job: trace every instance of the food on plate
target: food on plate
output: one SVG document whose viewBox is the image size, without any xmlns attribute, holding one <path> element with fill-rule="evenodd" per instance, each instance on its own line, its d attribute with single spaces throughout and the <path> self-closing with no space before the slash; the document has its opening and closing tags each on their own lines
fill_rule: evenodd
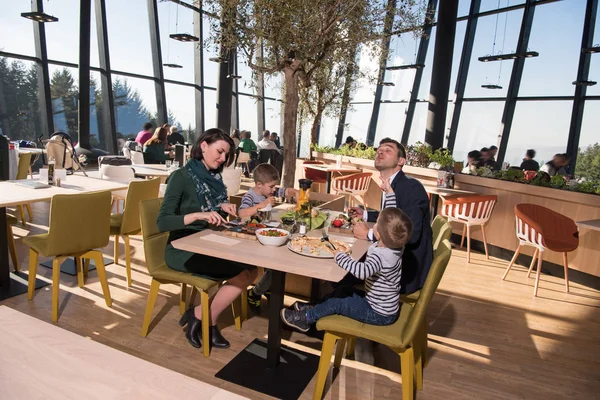
<svg viewBox="0 0 600 400">
<path fill-rule="evenodd" d="M 332 225 L 336 228 L 341 228 L 344 224 L 345 222 L 343 220 L 339 219 L 335 219 L 332 223 Z"/>
<path fill-rule="evenodd" d="M 350 248 L 349 244 L 336 240 L 330 239 L 330 242 L 337 248 L 334 251 L 331 246 L 326 242 L 322 242 L 320 238 L 300 237 L 296 237 L 291 240 L 290 247 L 293 251 L 299 252 L 303 252 L 303 249 L 305 249 L 311 254 L 317 256 L 321 256 L 324 252 L 329 253 L 333 255 L 337 251 L 348 252 Z"/>
<path fill-rule="evenodd" d="M 260 232 L 258 233 L 261 235 L 271 237 L 280 237 L 287 236 L 287 234 L 279 230 L 275 229 L 267 229 Z"/>
</svg>

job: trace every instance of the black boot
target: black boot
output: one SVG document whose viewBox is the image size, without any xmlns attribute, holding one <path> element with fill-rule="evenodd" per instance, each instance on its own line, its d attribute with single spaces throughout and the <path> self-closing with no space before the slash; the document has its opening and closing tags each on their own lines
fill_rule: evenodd
<svg viewBox="0 0 600 400">
<path fill-rule="evenodd" d="M 210 334 L 212 346 L 216 348 L 228 348 L 230 347 L 230 343 L 224 338 L 216 325 L 210 327 Z"/>
<path fill-rule="evenodd" d="M 185 336 L 188 341 L 192 346 L 199 349 L 202 345 L 200 338 L 200 335 L 202 323 L 200 320 L 195 317 L 194 311 L 194 307 L 190 307 L 184 314 L 181 318 L 178 325 L 183 326 L 187 324 Z"/>
</svg>

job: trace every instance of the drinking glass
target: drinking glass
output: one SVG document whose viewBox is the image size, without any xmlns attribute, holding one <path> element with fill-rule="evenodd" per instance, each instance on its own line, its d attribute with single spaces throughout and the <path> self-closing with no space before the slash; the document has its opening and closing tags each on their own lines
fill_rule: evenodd
<svg viewBox="0 0 600 400">
<path fill-rule="evenodd" d="M 172 161 L 172 165 L 174 169 L 180 168 L 179 167 L 179 161 Z"/>
<path fill-rule="evenodd" d="M 166 169 L 169 170 L 171 168 L 172 162 L 171 160 L 167 160 L 165 161 Z"/>
</svg>

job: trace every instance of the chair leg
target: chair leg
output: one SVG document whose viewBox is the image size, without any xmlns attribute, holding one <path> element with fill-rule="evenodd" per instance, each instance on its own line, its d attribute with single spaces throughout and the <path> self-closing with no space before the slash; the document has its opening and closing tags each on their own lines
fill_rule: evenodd
<svg viewBox="0 0 600 400">
<path fill-rule="evenodd" d="M 413 348 L 410 347 L 403 352 L 399 354 L 401 361 L 402 389 L 402 400 L 413 400 L 414 396 L 414 355 Z"/>
<path fill-rule="evenodd" d="M 466 233 L 466 229 L 467 225 L 465 223 L 463 226 L 463 230 L 461 240 L 460 248 L 462 249 L 464 244 L 465 235 Z"/>
<path fill-rule="evenodd" d="M 231 303 L 232 313 L 234 318 L 235 330 L 240 331 L 242 327 L 241 306 L 242 308 L 241 302 L 242 304 L 242 297 L 241 294 L 238 298 Z M 239 309 L 240 311 L 238 313 L 237 309 L 238 303 L 239 305 Z"/>
<path fill-rule="evenodd" d="M 90 257 L 94 259 L 99 278 L 102 288 L 106 304 L 110 308 L 112 304 L 112 301 L 109 288 L 102 254 L 98 251 L 92 251 L 85 254 L 84 256 Z"/>
<path fill-rule="evenodd" d="M 466 239 L 467 237 L 467 264 L 471 263 L 470 262 L 470 258 L 471 242 L 470 243 L 471 235 L 471 230 L 469 225 L 466 225 L 467 234 Z"/>
<path fill-rule="evenodd" d="M 78 281 L 78 285 L 80 288 L 84 286 L 83 270 L 81 257 L 75 257 L 76 269 Z"/>
<path fill-rule="evenodd" d="M 329 367 L 333 353 L 334 347 L 339 337 L 328 332 L 326 332 L 324 337 L 319 364 L 314 394 L 313 395 L 313 400 L 321 400 L 323 393 L 327 376 L 328 375 Z"/>
<path fill-rule="evenodd" d="M 508 273 L 514 264 L 522 248 L 522 246 L 520 243 L 516 250 L 502 278 L 504 281 Z"/>
<path fill-rule="evenodd" d="M 14 236 L 12 231 L 12 227 L 9 225 L 7 225 L 7 230 L 8 248 L 13 265 L 14 271 L 16 272 L 20 272 L 19 264 L 17 255 L 16 250 L 16 246 Z"/>
<path fill-rule="evenodd" d="M 33 213 L 31 207 L 31 205 L 30 204 L 26 204 L 25 206 L 27 210 L 29 218 L 30 223 L 31 222 L 33 217 Z"/>
<path fill-rule="evenodd" d="M 21 218 L 21 222 L 24 227 L 26 224 L 26 222 L 24 210 L 24 206 L 22 205 L 18 205 L 17 207 Z"/>
<path fill-rule="evenodd" d="M 539 279 L 540 277 L 542 264 L 543 252 L 539 252 L 538 263 L 537 267 L 535 284 L 534 289 L 534 296 L 537 297 L 539 283 Z"/>
<path fill-rule="evenodd" d="M 112 197 L 111 206 L 111 213 L 112 211 L 115 206 L 115 201 L 116 201 L 114 197 Z M 116 208 L 115 211 L 116 213 Z"/>
<path fill-rule="evenodd" d="M 60 271 L 60 267 L 62 259 L 57 257 L 53 259 L 52 268 L 52 302 L 52 322 L 58 322 L 59 300 L 59 293 Z"/>
<path fill-rule="evenodd" d="M 536 258 L 537 258 L 539 254 L 539 250 L 537 247 L 534 252 L 530 266 L 528 270 L 527 278 L 529 278 L 534 266 L 536 262 Z"/>
<path fill-rule="evenodd" d="M 567 253 L 565 252 L 563 252 L 564 269 L 565 281 L 565 291 L 568 292 L 569 292 L 569 288 L 568 269 L 568 262 Z"/>
<path fill-rule="evenodd" d="M 185 283 L 181 283 L 180 302 L 180 315 L 183 315 L 186 310 L 187 303 L 186 299 L 187 295 L 187 286 Z"/>
<path fill-rule="evenodd" d="M 489 260 L 488 246 L 487 243 L 485 231 L 485 226 L 483 225 L 481 225 L 482 234 L 484 246 L 485 251 L 486 259 Z"/>
<path fill-rule="evenodd" d="M 347 339 L 343 338 L 339 340 L 338 339 L 335 351 L 334 364 L 334 368 L 340 368 L 346 345 L 348 341 Z"/>
<path fill-rule="evenodd" d="M 160 282 L 154 279 L 152 279 L 150 290 L 148 294 L 147 302 L 144 317 L 141 335 L 142 337 L 146 337 L 148 333 L 150 322 L 151 322 L 153 309 L 157 298 L 160 285 Z"/>
<path fill-rule="evenodd" d="M 247 320 L 248 318 L 248 307 L 247 290 L 243 290 L 241 296 L 241 314 L 242 322 Z"/>
<path fill-rule="evenodd" d="M 30 179 L 33 179 L 33 174 L 31 166 L 30 166 L 28 170 L 30 177 Z"/>
<path fill-rule="evenodd" d="M 84 258 L 83 273 L 84 278 L 87 278 L 88 276 L 90 263 L 90 259 L 88 258 L 86 258 L 85 260 Z"/>
<path fill-rule="evenodd" d="M 210 357 L 210 348 L 209 331 L 211 322 L 210 309 L 210 305 L 209 296 L 206 291 L 200 291 L 201 296 L 202 318 L 202 337 L 204 346 L 203 347 L 203 351 L 204 357 Z"/>
<path fill-rule="evenodd" d="M 349 338 L 347 342 L 346 349 L 346 358 L 351 357 L 354 355 L 355 350 L 356 338 Z"/>
<path fill-rule="evenodd" d="M 119 240 L 119 235 L 115 235 L 114 242 L 114 264 L 118 266 L 119 250 L 118 252 Z"/>
<path fill-rule="evenodd" d="M 198 292 L 198 289 L 194 286 L 192 286 L 190 298 L 188 307 L 193 307 L 195 303 L 196 296 Z"/>
<path fill-rule="evenodd" d="M 32 249 L 30 249 L 29 261 L 28 278 L 28 300 L 32 300 L 34 294 L 36 282 L 36 275 L 38 260 L 38 253 Z"/>
<path fill-rule="evenodd" d="M 123 235 L 124 244 L 125 244 L 126 266 L 127 286 L 130 287 L 132 286 L 131 270 L 130 259 L 130 239 L 129 235 Z"/>
</svg>

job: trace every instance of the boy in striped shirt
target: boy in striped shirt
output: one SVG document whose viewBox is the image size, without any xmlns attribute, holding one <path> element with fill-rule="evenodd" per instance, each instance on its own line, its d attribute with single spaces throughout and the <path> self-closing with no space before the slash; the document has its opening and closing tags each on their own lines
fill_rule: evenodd
<svg viewBox="0 0 600 400">
<path fill-rule="evenodd" d="M 307 332 L 312 324 L 319 319 L 329 315 L 342 315 L 372 325 L 389 325 L 395 322 L 399 313 L 399 298 L 402 255 L 404 247 L 412 233 L 412 224 L 410 219 L 402 210 L 395 208 L 386 208 L 381 212 L 373 229 L 374 235 L 377 241 L 369 247 L 365 261 L 354 260 L 347 254 L 340 252 L 336 253 L 335 260 L 338 265 L 356 277 L 365 280 L 365 294 L 356 292 L 349 297 L 339 298 L 334 297 L 314 306 L 297 303 L 293 307 L 281 310 L 281 316 L 284 323 L 303 332 Z"/>
</svg>

